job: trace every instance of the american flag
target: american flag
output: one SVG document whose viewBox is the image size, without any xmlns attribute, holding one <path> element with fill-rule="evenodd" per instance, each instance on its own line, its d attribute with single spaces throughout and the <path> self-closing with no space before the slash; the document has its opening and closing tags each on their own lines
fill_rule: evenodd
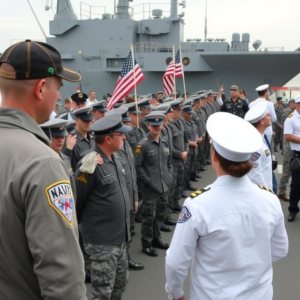
<svg viewBox="0 0 300 300">
<path fill-rule="evenodd" d="M 171 95 L 175 87 L 175 80 L 174 76 L 175 72 L 175 62 L 173 59 L 169 64 L 165 73 L 163 77 L 163 81 L 164 89 L 166 95 L 169 96 Z"/>
<path fill-rule="evenodd" d="M 132 55 L 131 50 L 123 66 L 119 77 L 115 88 L 112 96 L 109 101 L 107 105 L 107 109 L 110 110 L 114 107 L 116 103 L 117 103 L 127 95 L 134 89 L 135 85 L 138 85 L 145 77 L 136 61 L 134 67 L 134 71 L 133 72 L 132 61 Z M 134 72 L 135 70 L 135 78 L 134 76 Z"/>
<path fill-rule="evenodd" d="M 183 71 L 182 64 L 180 60 L 180 53 L 179 48 L 178 50 L 175 57 L 175 77 L 182 77 L 183 75 Z"/>
</svg>

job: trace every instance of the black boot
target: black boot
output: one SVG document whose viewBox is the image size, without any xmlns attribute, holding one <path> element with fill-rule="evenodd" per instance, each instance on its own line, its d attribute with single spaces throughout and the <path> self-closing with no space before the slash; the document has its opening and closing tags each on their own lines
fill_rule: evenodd
<svg viewBox="0 0 300 300">
<path fill-rule="evenodd" d="M 186 189 L 191 191 L 195 191 L 198 189 L 196 188 L 195 188 L 191 185 L 189 181 L 187 181 L 186 184 Z"/>
<path fill-rule="evenodd" d="M 196 173 L 194 172 L 192 173 L 191 173 L 190 177 L 190 181 L 197 182 L 198 182 L 197 178 L 196 177 Z"/>
<path fill-rule="evenodd" d="M 138 270 L 142 270 L 144 269 L 144 265 L 143 264 L 134 262 L 131 258 L 129 254 L 128 256 L 128 264 L 129 270 L 138 271 Z"/>
</svg>

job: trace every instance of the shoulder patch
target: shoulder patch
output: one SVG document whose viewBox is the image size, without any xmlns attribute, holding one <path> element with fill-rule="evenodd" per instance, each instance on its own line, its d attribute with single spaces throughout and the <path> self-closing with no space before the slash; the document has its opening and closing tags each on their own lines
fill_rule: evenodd
<svg viewBox="0 0 300 300">
<path fill-rule="evenodd" d="M 253 153 L 252 153 L 250 157 L 250 162 L 254 162 L 258 160 L 261 155 L 262 154 L 260 154 L 257 152 Z"/>
<path fill-rule="evenodd" d="M 262 189 L 270 192 L 274 194 L 275 194 L 272 190 L 264 186 L 259 184 L 258 187 Z"/>
<path fill-rule="evenodd" d="M 73 215 L 75 212 L 75 208 L 74 199 L 72 191 L 70 184 L 70 182 L 66 181 L 60 181 L 48 186 L 45 190 L 49 205 L 71 226 L 73 225 Z"/>
<path fill-rule="evenodd" d="M 191 216 L 192 216 L 187 207 L 183 206 L 181 211 L 179 215 L 177 223 L 183 223 L 189 220 Z"/>
<path fill-rule="evenodd" d="M 207 187 L 205 188 L 204 188 L 200 190 L 193 192 L 195 193 L 190 194 L 190 195 L 189 197 L 193 199 L 194 198 L 201 194 L 202 194 L 207 191 L 211 189 L 209 186 L 209 188 Z"/>
<path fill-rule="evenodd" d="M 289 118 L 293 117 L 293 113 L 292 113 L 287 117 Z"/>
<path fill-rule="evenodd" d="M 86 173 L 82 173 L 77 177 L 77 181 L 81 182 L 86 184 L 87 182 L 87 174 Z"/>
</svg>

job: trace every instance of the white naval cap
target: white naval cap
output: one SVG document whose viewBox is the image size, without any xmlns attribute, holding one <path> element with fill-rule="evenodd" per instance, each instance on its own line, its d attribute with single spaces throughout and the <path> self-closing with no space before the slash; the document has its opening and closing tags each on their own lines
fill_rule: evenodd
<svg viewBox="0 0 300 300">
<path fill-rule="evenodd" d="M 295 103 L 299 103 L 300 101 L 300 94 L 298 94 L 295 98 Z"/>
<path fill-rule="evenodd" d="M 249 160 L 251 153 L 258 151 L 261 147 L 263 142 L 260 133 L 252 125 L 241 118 L 229 113 L 223 112 L 219 112 L 212 115 L 208 118 L 207 125 L 207 130 L 212 140 L 212 143 L 216 151 L 223 157 L 231 161 L 238 162 L 243 162 Z"/>
<path fill-rule="evenodd" d="M 268 107 L 266 102 L 263 102 L 259 103 L 250 108 L 250 109 L 246 114 L 244 118 L 247 121 L 251 123 L 255 123 L 261 120 L 265 117 L 268 112 Z"/>
<path fill-rule="evenodd" d="M 263 84 L 265 85 L 262 85 L 256 88 L 256 91 L 259 91 L 257 92 L 266 90 L 270 87 L 269 86 L 268 84 Z"/>
</svg>

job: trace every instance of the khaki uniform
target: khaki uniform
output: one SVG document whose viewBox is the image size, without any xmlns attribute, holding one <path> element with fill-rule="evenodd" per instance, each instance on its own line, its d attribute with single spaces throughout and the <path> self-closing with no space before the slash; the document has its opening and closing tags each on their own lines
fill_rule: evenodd
<svg viewBox="0 0 300 300">
<path fill-rule="evenodd" d="M 86 299 L 86 291 L 84 283 L 84 277 L 83 260 L 78 241 L 78 232 L 74 198 L 70 183 L 69 172 L 62 160 L 49 146 L 49 140 L 33 119 L 26 114 L 16 109 L 0 108 L 0 137 L 3 142 L 0 145 L 1 160 L 0 195 L 0 271 L 0 300 L 20 299 L 25 300 L 59 300 Z"/>
</svg>

